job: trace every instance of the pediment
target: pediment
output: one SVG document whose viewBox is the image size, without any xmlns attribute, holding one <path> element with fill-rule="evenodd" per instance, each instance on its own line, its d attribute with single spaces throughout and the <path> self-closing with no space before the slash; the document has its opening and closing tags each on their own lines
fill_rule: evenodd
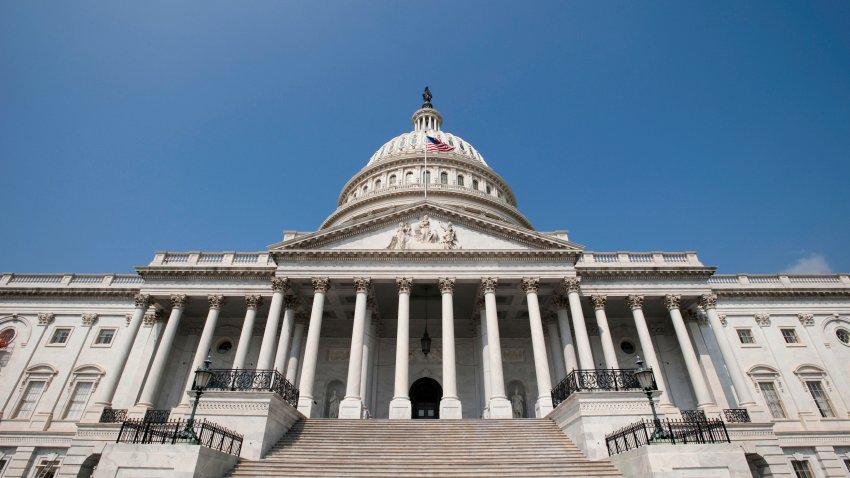
<svg viewBox="0 0 850 478">
<path fill-rule="evenodd" d="M 360 251 L 368 250 L 381 251 L 520 251 L 539 250 L 582 251 L 582 246 L 528 229 L 472 215 L 452 208 L 424 203 L 420 203 L 403 209 L 380 215 L 350 224 L 340 225 L 333 228 L 302 236 L 270 246 L 271 251 L 297 250 Z"/>
</svg>

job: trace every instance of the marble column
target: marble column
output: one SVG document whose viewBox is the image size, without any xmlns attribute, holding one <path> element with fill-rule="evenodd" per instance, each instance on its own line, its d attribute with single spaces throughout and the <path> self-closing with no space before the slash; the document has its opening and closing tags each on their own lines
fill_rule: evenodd
<svg viewBox="0 0 850 478">
<path fill-rule="evenodd" d="M 738 361 L 726 336 L 723 332 L 723 326 L 716 309 L 717 295 L 713 294 L 700 296 L 700 305 L 705 311 L 707 316 L 712 330 L 721 352 L 725 366 L 730 376 L 735 394 L 738 400 L 738 406 L 745 408 L 750 408 L 757 405 L 753 397 L 747 382 L 738 364 Z"/>
<path fill-rule="evenodd" d="M 484 294 L 486 317 L 487 336 L 490 361 L 490 385 L 489 418 L 497 419 L 502 418 L 513 418 L 512 406 L 506 395 L 502 362 L 497 309 L 495 294 L 498 280 L 494 278 L 486 278 L 481 280 Z"/>
<path fill-rule="evenodd" d="M 293 336 L 289 359 L 288 359 L 285 377 L 290 383 L 294 384 L 296 383 L 304 333 L 306 322 L 306 318 L 303 314 L 303 311 L 298 310 L 296 314 Z"/>
<path fill-rule="evenodd" d="M 639 295 L 629 295 L 627 298 L 627 305 L 632 311 L 634 320 L 645 362 L 654 371 L 654 377 L 657 389 L 662 392 L 659 396 L 659 404 L 663 407 L 672 407 L 672 405 L 667 389 L 652 341 L 651 335 L 645 318 L 643 313 L 644 297 Z"/>
<path fill-rule="evenodd" d="M 715 406 L 714 401 L 709 392 L 700 366 L 694 350 L 685 324 L 679 308 L 681 297 L 678 295 L 666 295 L 664 299 L 664 305 L 668 309 L 685 363 L 688 373 L 697 401 L 698 408 L 703 409 L 707 407 Z"/>
<path fill-rule="evenodd" d="M 272 368 L 273 364 L 273 358 L 275 354 L 275 340 L 279 326 L 280 314 L 283 303 L 283 298 L 285 293 L 289 288 L 289 278 L 274 277 L 272 281 L 273 294 L 268 317 L 265 327 L 256 368 L 259 370 L 268 370 Z"/>
<path fill-rule="evenodd" d="M 297 296 L 287 295 L 284 298 L 284 315 L 279 339 L 275 356 L 273 368 L 284 375 L 286 371 L 285 367 L 295 319 L 295 309 L 298 304 Z"/>
<path fill-rule="evenodd" d="M 350 352 L 345 396 L 340 404 L 338 418 L 343 419 L 358 419 L 362 418 L 363 406 L 362 397 L 360 393 L 362 375 L 362 368 L 363 348 L 366 323 L 367 296 L 370 288 L 370 278 L 354 278 L 356 296 Z"/>
<path fill-rule="evenodd" d="M 443 396 L 440 402 L 440 419 L 462 419 L 462 409 L 461 402 L 458 397 L 455 346 L 453 303 L 453 292 L 455 280 L 451 278 L 440 278 L 439 283 L 442 299 L 442 354 Z"/>
<path fill-rule="evenodd" d="M 566 297 L 559 295 L 555 295 L 553 301 L 556 311 L 560 334 L 561 342 L 563 349 L 562 358 L 564 361 L 567 375 L 574 370 L 579 368 L 574 344 L 569 321 L 568 309 L 569 303 Z"/>
<path fill-rule="evenodd" d="M 367 413 L 365 415 L 368 419 L 369 399 L 371 395 L 369 386 L 371 379 L 372 360 L 374 355 L 373 350 L 375 342 L 375 334 L 377 318 L 377 312 L 376 305 L 372 296 L 367 297 L 366 320 L 366 330 L 364 336 L 360 388 L 360 395 Z"/>
<path fill-rule="evenodd" d="M 114 366 L 105 376 L 99 385 L 98 395 L 95 404 L 96 408 L 101 409 L 111 406 L 118 383 L 123 374 L 126 363 L 139 330 L 141 326 L 144 315 L 151 303 L 151 297 L 147 294 L 139 294 L 135 296 L 135 308 L 123 341 L 118 344 L 110 361 Z M 98 416 L 101 412 L 97 411 Z"/>
<path fill-rule="evenodd" d="M 411 403 L 408 395 L 409 353 L 409 319 L 410 293 L 413 282 L 411 278 L 398 278 L 397 282 L 398 290 L 398 316 L 394 389 L 394 395 L 390 404 L 389 419 L 410 419 L 412 415 Z"/>
<path fill-rule="evenodd" d="M 253 331 L 256 319 L 256 313 L 258 308 L 262 305 L 263 299 L 261 295 L 249 295 L 245 297 L 247 309 L 243 324 L 232 367 L 234 369 L 244 369 L 253 336 Z"/>
<path fill-rule="evenodd" d="M 329 278 L 312 278 L 312 284 L 314 292 L 310 321 L 307 336 L 299 386 L 300 393 L 298 409 L 306 417 L 311 418 L 315 404 L 313 394 L 313 390 L 320 338 L 325 295 L 329 288 Z"/>
<path fill-rule="evenodd" d="M 155 356 L 146 382 L 137 405 L 150 409 L 155 407 L 157 395 L 162 376 L 168 363 L 169 358 L 179 326 L 183 310 L 186 306 L 188 299 L 184 293 L 183 295 L 172 295 L 171 298 L 172 309 Z"/>
<path fill-rule="evenodd" d="M 478 309 L 479 319 L 477 325 L 479 329 L 481 346 L 482 360 L 482 367 L 483 377 L 482 377 L 484 392 L 483 409 L 482 418 L 489 418 L 489 402 L 491 397 L 490 376 L 490 361 L 486 322 L 487 323 L 484 297 L 478 297 Z"/>
<path fill-rule="evenodd" d="M 619 366 L 605 311 L 606 300 L 606 296 L 602 295 L 592 295 L 590 298 L 594 307 L 597 325 L 599 330 L 605 363 L 605 367 L 609 369 L 619 369 Z"/>
<path fill-rule="evenodd" d="M 565 362 L 563 359 L 563 349 L 560 338 L 558 327 L 558 321 L 556 313 L 550 311 L 545 320 L 549 338 L 550 348 L 552 352 L 552 359 L 554 370 L 553 382 L 558 382 L 565 378 L 566 374 L 565 367 Z"/>
<path fill-rule="evenodd" d="M 581 306 L 579 291 L 581 279 L 578 277 L 564 279 L 564 288 L 567 292 L 573 322 L 573 326 L 575 333 L 575 341 L 577 349 L 579 365 L 581 369 L 590 370 L 596 369 L 593 357 L 585 320 Z"/>
<path fill-rule="evenodd" d="M 210 354 L 213 340 L 221 307 L 226 299 L 221 295 L 212 294 L 208 296 L 209 310 L 201 335 L 192 364 L 189 371 L 189 375 L 185 389 L 187 391 L 191 391 L 194 384 L 194 371 L 199 368 Z M 181 406 L 188 406 L 190 395 L 189 393 L 185 393 L 181 400 Z"/>
<path fill-rule="evenodd" d="M 545 339 L 537 294 L 539 287 L 539 278 L 522 278 L 522 287 L 526 295 L 536 375 L 538 394 L 535 406 L 535 416 L 539 418 L 544 417 L 554 409 L 551 395 L 552 386 L 546 351 Z"/>
</svg>

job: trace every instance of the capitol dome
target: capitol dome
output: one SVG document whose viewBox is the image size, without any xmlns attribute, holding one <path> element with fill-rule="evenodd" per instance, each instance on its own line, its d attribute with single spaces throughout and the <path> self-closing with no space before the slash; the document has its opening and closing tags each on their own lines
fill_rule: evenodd
<svg viewBox="0 0 850 478">
<path fill-rule="evenodd" d="M 413 130 L 390 139 L 373 154 L 365 167 L 347 182 L 340 194 L 336 211 L 328 217 L 322 225 L 322 229 L 359 220 L 381 212 L 385 212 L 420 201 L 426 201 L 457 208 L 489 219 L 530 228 L 531 224 L 517 209 L 514 195 L 507 183 L 486 163 L 480 152 L 467 141 L 458 136 L 442 130 L 443 117 L 430 103 L 430 93 L 426 88 L 425 103 L 411 116 Z M 439 142 L 439 151 L 425 149 L 430 137 Z"/>
</svg>

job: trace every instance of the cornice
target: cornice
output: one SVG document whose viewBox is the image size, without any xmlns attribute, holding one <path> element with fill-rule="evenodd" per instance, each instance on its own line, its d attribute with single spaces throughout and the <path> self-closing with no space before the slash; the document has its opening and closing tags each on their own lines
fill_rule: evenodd
<svg viewBox="0 0 850 478">
<path fill-rule="evenodd" d="M 193 267 L 182 264 L 178 267 L 160 266 L 154 266 L 138 267 L 137 272 L 147 281 L 151 280 L 176 279 L 231 280 L 233 279 L 246 280 L 270 280 L 274 275 L 276 267 L 274 266 L 247 268 L 219 268 Z"/>
<path fill-rule="evenodd" d="M 759 288 L 761 289 L 742 289 L 738 290 L 732 289 L 712 289 L 713 293 L 720 297 L 803 297 L 850 297 L 850 288 L 844 289 L 809 288 L 801 289 L 775 288 L 776 289 Z"/>
<path fill-rule="evenodd" d="M 378 262 L 455 262 L 459 260 L 464 260 L 472 262 L 491 262 L 495 260 L 510 262 L 548 262 L 554 259 L 568 260 L 573 265 L 579 252 L 568 250 L 397 250 L 340 250 L 300 249 L 298 250 L 285 250 L 275 251 L 276 256 L 296 262 L 306 262 L 330 260 L 345 262 L 371 261 Z"/>
<path fill-rule="evenodd" d="M 578 274 L 583 278 L 595 281 L 643 280 L 655 278 L 666 278 L 675 277 L 678 279 L 701 280 L 705 280 L 713 274 L 716 269 L 715 267 L 666 267 L 662 268 L 656 267 L 649 267 L 645 268 L 635 267 L 601 268 L 592 267 L 588 268 L 577 266 L 576 269 Z"/>
</svg>

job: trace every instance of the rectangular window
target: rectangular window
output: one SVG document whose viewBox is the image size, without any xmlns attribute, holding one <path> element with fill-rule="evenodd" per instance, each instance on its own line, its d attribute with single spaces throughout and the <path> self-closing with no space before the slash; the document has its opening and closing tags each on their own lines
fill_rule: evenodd
<svg viewBox="0 0 850 478">
<path fill-rule="evenodd" d="M 29 418 L 32 414 L 37 402 L 41 395 L 46 383 L 45 381 L 30 381 L 27 385 L 25 390 L 21 398 L 13 418 Z"/>
<path fill-rule="evenodd" d="M 81 417 L 86 405 L 93 386 L 93 382 L 78 382 L 74 388 L 69 401 L 64 418 L 73 420 L 78 419 Z"/>
<path fill-rule="evenodd" d="M 786 418 L 786 414 L 780 398 L 777 392 L 773 382 L 759 382 L 758 385 L 773 418 L 780 418 L 778 419 Z"/>
<path fill-rule="evenodd" d="M 56 328 L 50 340 L 49 344 L 65 344 L 69 337 L 71 330 L 70 328 Z"/>
<path fill-rule="evenodd" d="M 115 333 L 115 329 L 101 329 L 98 334 L 95 340 L 95 345 L 108 345 L 112 343 Z"/>
<path fill-rule="evenodd" d="M 797 478 L 815 478 L 813 473 L 810 467 L 808 460 L 791 460 L 792 467 L 794 471 Z"/>
<path fill-rule="evenodd" d="M 750 329 L 737 329 L 738 336 L 741 344 L 755 344 L 754 338 Z"/>
<path fill-rule="evenodd" d="M 794 328 L 782 328 L 781 331 L 783 338 L 787 344 L 795 344 L 799 343 L 799 338 Z"/>
<path fill-rule="evenodd" d="M 34 476 L 37 478 L 53 478 L 55 477 L 60 465 L 59 460 L 52 460 L 42 459 L 36 467 L 36 472 Z"/>
<path fill-rule="evenodd" d="M 820 381 L 804 381 L 809 392 L 812 396 L 822 417 L 834 417 L 835 415 L 827 395 L 824 390 Z"/>
</svg>

